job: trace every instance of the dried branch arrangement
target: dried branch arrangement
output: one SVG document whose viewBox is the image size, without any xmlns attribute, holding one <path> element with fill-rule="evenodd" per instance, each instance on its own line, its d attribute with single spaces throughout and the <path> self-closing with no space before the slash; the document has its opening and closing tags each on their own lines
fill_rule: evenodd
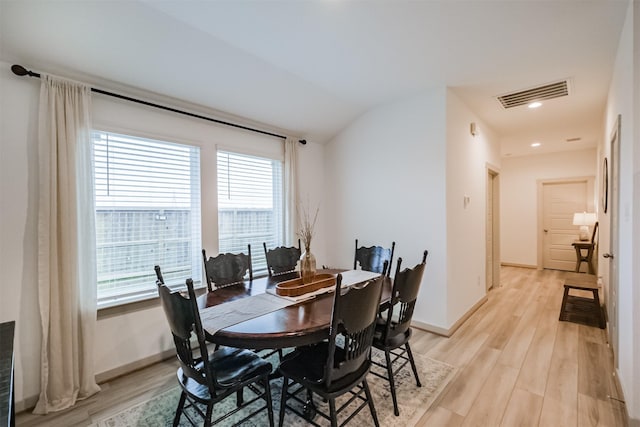
<svg viewBox="0 0 640 427">
<path fill-rule="evenodd" d="M 310 213 L 308 208 L 299 204 L 297 207 L 297 212 L 299 227 L 299 229 L 297 233 L 301 240 L 303 244 L 306 251 L 309 251 L 310 246 L 314 233 L 315 226 L 317 219 L 319 211 L 319 206 L 317 207 L 312 221 L 311 218 Z"/>
</svg>

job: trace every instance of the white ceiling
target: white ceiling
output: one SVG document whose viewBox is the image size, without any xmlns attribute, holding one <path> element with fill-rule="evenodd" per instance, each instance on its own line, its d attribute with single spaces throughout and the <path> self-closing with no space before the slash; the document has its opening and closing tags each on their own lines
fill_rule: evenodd
<svg viewBox="0 0 640 427">
<path fill-rule="evenodd" d="M 438 87 L 450 86 L 500 137 L 504 156 L 593 147 L 601 137 L 605 102 L 619 38 L 629 0 L 469 1 L 345 0 L 93 1 L 0 0 L 0 58 L 38 71 L 58 73 L 115 88 L 135 88 L 198 105 L 264 125 L 265 129 L 284 132 L 323 143 L 370 108 Z M 571 95 L 546 102 L 537 111 L 519 107 L 505 111 L 494 97 L 566 78 L 570 79 Z M 582 137 L 581 142 L 568 144 L 566 138 Z M 537 150 L 529 146 L 534 140 L 543 143 Z"/>
</svg>

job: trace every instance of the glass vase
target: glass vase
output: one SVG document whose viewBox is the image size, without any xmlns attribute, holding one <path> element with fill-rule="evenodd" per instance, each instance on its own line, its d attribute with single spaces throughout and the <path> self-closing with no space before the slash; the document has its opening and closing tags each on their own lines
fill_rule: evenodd
<svg viewBox="0 0 640 427">
<path fill-rule="evenodd" d="M 316 273 L 316 260 L 315 256 L 311 253 L 309 248 L 305 248 L 305 251 L 301 254 L 300 261 L 300 275 L 304 284 L 311 283 Z"/>
</svg>

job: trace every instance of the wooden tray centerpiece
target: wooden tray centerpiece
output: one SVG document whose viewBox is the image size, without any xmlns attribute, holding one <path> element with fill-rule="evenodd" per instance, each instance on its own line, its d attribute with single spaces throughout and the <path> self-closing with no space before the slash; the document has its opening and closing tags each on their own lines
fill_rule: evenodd
<svg viewBox="0 0 640 427">
<path fill-rule="evenodd" d="M 305 285 L 302 278 L 298 278 L 281 282 L 276 285 L 276 293 L 281 296 L 294 297 L 319 290 L 323 288 L 331 287 L 335 287 L 336 282 L 336 278 L 333 274 L 326 273 L 316 274 L 311 282 Z"/>
</svg>

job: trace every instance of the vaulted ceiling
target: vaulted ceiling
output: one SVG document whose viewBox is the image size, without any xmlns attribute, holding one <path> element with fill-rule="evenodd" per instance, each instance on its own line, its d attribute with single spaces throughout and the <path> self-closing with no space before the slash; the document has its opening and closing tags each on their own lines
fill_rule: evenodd
<svg viewBox="0 0 640 427">
<path fill-rule="evenodd" d="M 363 113 L 375 107 L 447 85 L 500 137 L 503 156 L 594 147 L 602 136 L 604 109 L 618 42 L 629 0 L 544 1 L 344 0 L 88 1 L 0 0 L 0 59 L 38 71 L 56 73 L 113 88 L 138 88 L 159 96 L 180 100 L 276 130 L 324 143 Z M 541 108 L 533 110 L 525 106 L 503 109 L 496 96 L 565 79 L 569 81 L 569 95 L 544 102 Z M 542 144 L 536 149 L 529 146 L 535 140 Z M 566 139 L 581 138 L 575 143 Z"/>
</svg>

